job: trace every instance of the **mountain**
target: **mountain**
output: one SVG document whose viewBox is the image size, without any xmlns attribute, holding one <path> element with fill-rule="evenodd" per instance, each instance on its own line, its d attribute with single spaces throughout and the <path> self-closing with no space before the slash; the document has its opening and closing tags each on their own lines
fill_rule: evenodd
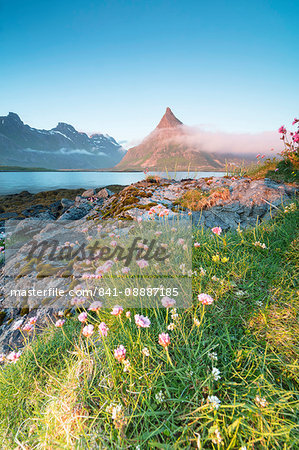
<svg viewBox="0 0 299 450">
<path fill-rule="evenodd" d="M 0 117 L 0 165 L 28 167 L 41 167 L 49 169 L 96 169 L 112 167 L 116 164 L 123 158 L 125 151 L 112 137 L 102 134 L 95 134 L 89 137 L 86 133 L 79 132 L 71 125 L 61 122 L 54 128 L 50 130 L 42 130 L 36 129 L 24 124 L 17 114 L 11 112 L 6 116 Z"/>
<path fill-rule="evenodd" d="M 153 170 L 199 170 L 203 171 L 212 170 L 222 170 L 225 166 L 225 161 L 227 158 L 231 162 L 239 163 L 243 159 L 230 155 L 218 154 L 204 151 L 197 139 L 192 134 L 191 129 L 178 120 L 168 106 L 166 111 L 156 128 L 137 146 L 130 148 L 122 160 L 116 167 L 117 170 L 143 170 L 147 168 Z"/>
</svg>

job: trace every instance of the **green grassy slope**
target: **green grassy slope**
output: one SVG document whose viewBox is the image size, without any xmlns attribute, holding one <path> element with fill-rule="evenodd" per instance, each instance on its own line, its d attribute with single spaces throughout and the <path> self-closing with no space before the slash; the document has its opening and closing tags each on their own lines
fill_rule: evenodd
<svg viewBox="0 0 299 450">
<path fill-rule="evenodd" d="M 68 318 L 62 329 L 53 327 L 25 349 L 17 364 L 3 365 L 0 371 L 0 436 L 1 448 L 47 448 L 55 449 L 110 448 L 140 448 L 187 449 L 191 447 L 205 449 L 296 449 L 299 445 L 296 432 L 298 404 L 298 354 L 296 350 L 298 299 L 297 271 L 298 263 L 298 210 L 295 206 L 284 211 L 274 220 L 250 230 L 218 237 L 202 229 L 194 230 L 194 241 L 202 244 L 194 249 L 193 306 L 186 310 L 179 310 L 175 313 L 164 309 L 141 311 L 152 320 L 150 328 L 138 330 L 134 322 L 135 311 L 131 310 L 131 320 L 124 315 L 115 318 L 106 310 L 89 314 L 88 322 L 96 325 L 103 320 L 109 327 L 108 336 L 101 341 L 97 330 L 88 340 L 80 332 L 82 327 L 76 317 Z M 113 352 L 120 344 L 126 347 L 130 368 L 125 372 L 125 366 L 114 359 Z M 158 342 L 158 336 L 162 331 L 170 335 L 169 356 Z M 213 304 L 203 307 L 197 300 L 198 293 L 207 293 L 214 298 Z M 222 403 L 215 409 L 215 396 Z M 260 246 L 255 242 L 265 243 L 266 249 Z"/>
</svg>

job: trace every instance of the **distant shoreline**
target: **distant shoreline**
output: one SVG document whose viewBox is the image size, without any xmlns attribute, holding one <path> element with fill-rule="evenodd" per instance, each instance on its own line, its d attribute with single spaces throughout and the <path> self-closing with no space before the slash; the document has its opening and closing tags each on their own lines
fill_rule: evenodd
<svg viewBox="0 0 299 450">
<path fill-rule="evenodd" d="M 0 172 L 104 172 L 127 173 L 140 173 L 144 170 L 118 170 L 114 168 L 100 169 L 57 169 L 35 168 L 29 168 L 17 166 L 0 166 Z M 193 172 L 199 172 L 212 171 L 218 173 L 222 173 L 225 169 L 220 170 L 212 169 L 188 168 L 184 169 L 177 170 L 173 169 L 167 169 L 168 172 L 188 172 L 186 171 Z M 149 171 L 156 172 L 165 172 L 165 169 L 157 169 Z"/>
</svg>

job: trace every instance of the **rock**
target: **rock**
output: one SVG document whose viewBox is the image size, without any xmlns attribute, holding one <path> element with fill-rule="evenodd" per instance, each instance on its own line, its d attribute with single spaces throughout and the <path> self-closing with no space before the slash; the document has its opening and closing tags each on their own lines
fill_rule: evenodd
<svg viewBox="0 0 299 450">
<path fill-rule="evenodd" d="M 60 201 L 63 208 L 69 208 L 75 204 L 74 200 L 69 200 L 71 199 L 62 198 L 64 199 L 60 199 L 62 200 Z M 80 199 L 81 197 L 79 196 L 77 196 L 76 199 L 79 197 Z"/>
<path fill-rule="evenodd" d="M 267 204 L 263 204 L 261 205 L 254 205 L 252 208 L 251 212 L 251 216 L 255 217 L 255 218 L 259 217 L 263 217 L 267 211 L 268 210 L 268 206 Z"/>
<path fill-rule="evenodd" d="M 279 189 L 281 186 L 281 184 L 267 178 L 264 179 L 264 183 L 268 188 L 275 189 Z"/>
<path fill-rule="evenodd" d="M 47 220 L 45 221 L 51 220 L 51 221 L 56 219 L 55 215 L 49 210 L 47 210 L 42 212 L 41 212 L 35 215 L 34 218 L 37 218 L 43 220 Z"/>
<path fill-rule="evenodd" d="M 112 192 L 105 188 L 103 189 L 102 189 L 97 193 L 93 196 L 99 199 L 104 199 L 108 198 L 111 194 L 109 196 L 109 192 Z"/>
<path fill-rule="evenodd" d="M 85 191 L 80 195 L 85 198 L 92 197 L 94 196 L 96 192 L 95 189 L 90 189 Z"/>
<path fill-rule="evenodd" d="M 14 219 L 19 218 L 19 215 L 17 213 L 13 212 L 8 212 L 4 213 L 1 213 L 0 216 L 0 220 L 3 219 L 5 220 L 10 219 Z"/>
<path fill-rule="evenodd" d="M 20 213 L 25 217 L 34 217 L 38 215 L 41 211 L 45 211 L 46 207 L 40 204 L 37 204 L 25 209 Z"/>
<path fill-rule="evenodd" d="M 78 220 L 86 216 L 86 215 L 92 208 L 91 204 L 85 203 L 78 206 L 73 206 L 70 208 L 59 217 L 58 221 L 65 220 Z"/>
</svg>

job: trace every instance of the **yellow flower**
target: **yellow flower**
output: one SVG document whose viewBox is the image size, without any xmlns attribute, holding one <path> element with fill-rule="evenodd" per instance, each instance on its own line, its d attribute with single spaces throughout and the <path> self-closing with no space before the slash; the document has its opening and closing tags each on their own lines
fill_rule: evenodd
<svg viewBox="0 0 299 450">
<path fill-rule="evenodd" d="M 217 253 L 217 255 L 212 256 L 212 260 L 215 262 L 219 262 L 220 261 L 220 257 Z"/>
<path fill-rule="evenodd" d="M 224 263 L 225 263 L 229 261 L 229 258 L 228 257 L 224 257 L 220 260 Z"/>
</svg>

